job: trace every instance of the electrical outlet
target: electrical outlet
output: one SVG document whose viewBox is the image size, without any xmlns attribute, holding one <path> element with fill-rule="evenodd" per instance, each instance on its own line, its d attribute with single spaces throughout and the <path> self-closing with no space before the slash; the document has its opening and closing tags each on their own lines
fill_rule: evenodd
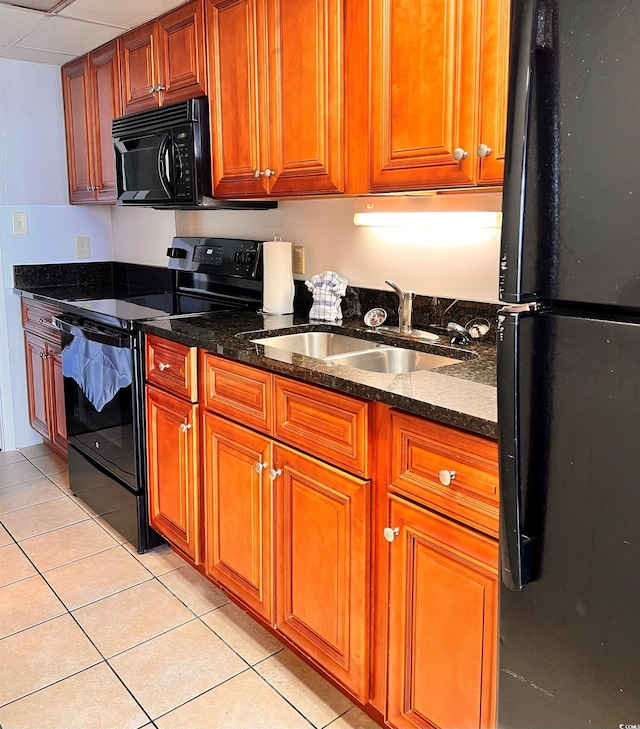
<svg viewBox="0 0 640 729">
<path fill-rule="evenodd" d="M 90 258 L 90 238 L 87 236 L 79 236 L 75 238 L 76 258 Z"/>
<path fill-rule="evenodd" d="M 305 274 L 304 246 L 293 246 L 293 273 L 298 274 Z"/>
<path fill-rule="evenodd" d="M 28 235 L 28 214 L 25 212 L 11 212 L 12 228 L 12 233 L 14 236 L 21 235 Z"/>
</svg>

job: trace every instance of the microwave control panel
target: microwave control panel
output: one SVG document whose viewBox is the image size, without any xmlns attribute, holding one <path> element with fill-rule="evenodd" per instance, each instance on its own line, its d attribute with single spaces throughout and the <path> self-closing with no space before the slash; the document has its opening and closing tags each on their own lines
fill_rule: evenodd
<svg viewBox="0 0 640 729">
<path fill-rule="evenodd" d="M 193 155 L 191 155 L 189 150 L 193 148 L 193 134 L 191 125 L 185 125 L 181 127 L 174 127 L 172 131 L 174 146 L 174 164 L 176 184 L 175 185 L 175 194 L 177 198 L 186 198 L 188 199 L 192 197 L 193 183 L 195 172 L 192 168 L 193 164 Z"/>
</svg>

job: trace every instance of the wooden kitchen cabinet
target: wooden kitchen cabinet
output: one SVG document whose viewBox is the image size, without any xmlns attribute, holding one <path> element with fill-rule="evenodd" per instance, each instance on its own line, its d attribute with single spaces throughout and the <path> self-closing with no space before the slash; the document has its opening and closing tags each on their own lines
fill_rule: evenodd
<svg viewBox="0 0 640 729">
<path fill-rule="evenodd" d="M 122 80 L 122 92 L 123 114 L 129 114 L 206 95 L 206 81 L 203 0 L 195 0 L 163 16 L 122 36 L 120 40 L 120 57 Z"/>
<path fill-rule="evenodd" d="M 113 41 L 99 49 L 62 67 L 69 189 L 70 203 L 110 203 L 116 200 L 116 179 L 111 127 L 111 121 L 121 115 L 120 92 L 120 78 L 117 42 Z"/>
<path fill-rule="evenodd" d="M 418 0 L 373 0 L 371 7 L 371 41 L 370 74 L 371 81 L 370 172 L 370 192 L 386 192 L 501 183 L 506 117 L 506 57 L 508 53 L 508 2 L 495 0 L 479 3 L 474 0 L 443 0 L 437 3 Z M 479 157 L 481 143 L 492 149 L 490 156 Z"/>
<path fill-rule="evenodd" d="M 22 299 L 22 320 L 24 329 L 28 404 L 30 425 L 63 457 L 67 458 L 66 421 L 60 339 L 60 332 L 52 325 L 52 316 L 60 312 L 39 302 Z"/>
<path fill-rule="evenodd" d="M 368 696 L 369 556 L 368 538 L 369 482 L 336 469 L 284 446 L 275 445 L 273 460 L 276 473 L 276 582 L 277 588 L 276 628 L 365 702 Z"/>
<path fill-rule="evenodd" d="M 345 188 L 345 45 L 343 41 L 346 0 L 207 0 L 207 35 L 209 42 L 209 95 L 211 107 L 212 169 L 215 194 L 220 197 L 252 197 L 323 194 L 344 192 Z"/>
<path fill-rule="evenodd" d="M 205 411 L 203 415 L 202 447 L 203 455 L 204 509 L 206 550 L 205 565 L 207 574 L 239 598 L 269 623 L 273 625 L 273 578 L 272 483 L 268 476 L 268 469 L 271 462 L 271 443 L 267 437 Z"/>
<path fill-rule="evenodd" d="M 148 479 L 148 490 L 150 525 L 196 564 L 201 562 L 201 505 L 199 467 L 199 445 L 198 406 L 147 384 L 146 393 Z"/>
<path fill-rule="evenodd" d="M 497 646 L 498 546 L 496 541 L 392 494 L 389 498 L 389 528 L 398 530 L 390 546 L 388 678 L 388 722 L 399 729 L 443 727 L 488 728 L 494 725 L 496 653 Z"/>
</svg>

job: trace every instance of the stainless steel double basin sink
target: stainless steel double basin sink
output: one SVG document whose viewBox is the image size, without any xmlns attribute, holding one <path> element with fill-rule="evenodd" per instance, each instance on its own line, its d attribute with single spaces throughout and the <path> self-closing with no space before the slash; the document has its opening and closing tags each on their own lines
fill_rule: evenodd
<svg viewBox="0 0 640 729">
<path fill-rule="evenodd" d="M 444 366 L 458 363 L 463 358 L 457 358 L 369 341 L 336 333 L 317 331 L 312 331 L 255 339 L 251 339 L 253 343 L 321 360 L 326 363 L 346 366 L 366 371 L 378 373 L 400 374 L 433 369 Z"/>
</svg>

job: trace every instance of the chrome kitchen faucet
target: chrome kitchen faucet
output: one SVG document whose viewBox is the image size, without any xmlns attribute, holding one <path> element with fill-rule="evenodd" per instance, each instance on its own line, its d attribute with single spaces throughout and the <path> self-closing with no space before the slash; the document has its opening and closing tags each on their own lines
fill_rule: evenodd
<svg viewBox="0 0 640 729">
<path fill-rule="evenodd" d="M 385 279 L 385 283 L 391 287 L 396 293 L 399 299 L 398 313 L 399 317 L 399 332 L 407 334 L 412 333 L 412 313 L 413 301 L 416 295 L 414 291 L 404 291 L 396 284 L 392 281 Z"/>
</svg>

